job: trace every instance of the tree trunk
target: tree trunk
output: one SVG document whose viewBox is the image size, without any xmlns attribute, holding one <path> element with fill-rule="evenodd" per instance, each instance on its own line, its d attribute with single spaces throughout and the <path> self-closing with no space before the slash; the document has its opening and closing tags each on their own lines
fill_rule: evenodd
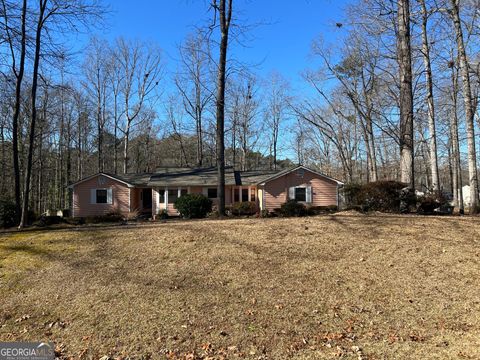
<svg viewBox="0 0 480 360">
<path fill-rule="evenodd" d="M 18 123 L 21 105 L 21 91 L 25 68 L 26 46 L 26 20 L 27 0 L 23 0 L 21 20 L 21 40 L 20 59 L 18 72 L 17 72 L 12 40 L 10 37 L 9 32 L 7 32 L 12 52 L 12 63 L 13 71 L 16 77 L 14 110 L 12 122 L 12 135 L 14 178 L 15 204 L 16 221 L 20 222 L 22 209 L 21 200 L 21 190 L 20 167 L 19 155 L 18 136 Z M 6 24 L 7 18 L 6 17 L 5 22 Z"/>
<path fill-rule="evenodd" d="M 44 19 L 44 14 L 46 6 L 47 0 L 41 0 L 36 31 L 34 61 L 31 94 L 31 115 L 30 124 L 29 143 L 25 179 L 23 202 L 20 224 L 19 225 L 19 230 L 27 224 L 28 220 L 29 196 L 30 190 L 30 182 L 32 167 L 32 163 L 34 147 L 35 133 L 35 128 L 37 116 L 36 101 L 37 93 L 38 75 L 40 59 L 41 37 Z"/>
<path fill-rule="evenodd" d="M 465 112 L 466 128 L 468 151 L 468 165 L 469 173 L 470 195 L 470 213 L 475 214 L 479 212 L 478 182 L 476 158 L 474 120 L 475 107 L 473 103 L 468 62 L 463 39 L 463 33 L 461 25 L 459 10 L 459 0 L 451 0 L 452 8 L 451 14 L 452 14 L 456 37 L 457 47 L 460 69 L 462 77 L 463 92 Z"/>
<path fill-rule="evenodd" d="M 450 132 L 452 147 L 452 159 L 453 181 L 454 204 L 458 207 L 460 214 L 464 213 L 463 193 L 462 184 L 462 173 L 460 157 L 460 150 L 458 130 L 457 105 L 458 81 L 458 76 L 455 70 L 454 63 L 452 60 L 452 71 L 451 75 L 452 81 L 452 100 L 453 104 L 452 109 L 452 113 L 450 117 Z"/>
<path fill-rule="evenodd" d="M 430 51 L 427 32 L 428 15 L 425 0 L 420 0 L 420 4 L 422 8 L 422 52 L 425 70 L 427 96 L 428 116 L 429 140 L 429 153 L 430 161 L 431 183 L 431 187 L 433 191 L 438 191 L 440 188 L 440 183 L 438 170 L 437 147 L 436 136 L 435 115 L 433 91 L 433 85 L 430 55 Z"/>
<path fill-rule="evenodd" d="M 129 128 L 128 119 L 127 121 L 127 126 L 125 131 L 124 140 L 123 162 L 123 173 L 126 174 L 128 173 L 128 157 L 129 137 Z"/>
<path fill-rule="evenodd" d="M 218 177 L 217 181 L 218 211 L 220 216 L 225 215 L 225 139 L 224 137 L 225 99 L 226 66 L 229 30 L 232 12 L 232 0 L 220 0 L 218 10 L 219 12 L 221 35 L 219 61 L 217 79 L 216 117 L 216 143 L 217 173 Z M 228 10 L 226 7 L 228 1 Z"/>
<path fill-rule="evenodd" d="M 196 116 L 196 124 L 197 146 L 197 160 L 197 166 L 200 167 L 203 165 L 203 140 L 202 121 L 202 117 L 201 94 L 201 90 L 200 88 L 201 84 L 195 84 L 196 88 Z M 199 78 L 198 69 L 197 71 L 197 79 Z"/>
<path fill-rule="evenodd" d="M 414 147 L 413 124 L 413 101 L 412 78 L 411 41 L 410 40 L 410 5 L 409 0 L 398 0 L 398 23 L 397 46 L 397 54 L 399 66 L 400 85 L 400 165 L 401 181 L 409 186 L 411 190 L 414 190 L 415 183 L 414 178 Z"/>
</svg>

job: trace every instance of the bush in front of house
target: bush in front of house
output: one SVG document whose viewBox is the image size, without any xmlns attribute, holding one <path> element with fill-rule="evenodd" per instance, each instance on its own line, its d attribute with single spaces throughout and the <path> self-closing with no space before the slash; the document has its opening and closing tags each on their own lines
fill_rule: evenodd
<svg viewBox="0 0 480 360">
<path fill-rule="evenodd" d="M 356 206 L 360 204 L 359 196 L 361 192 L 363 187 L 362 184 L 356 183 L 348 183 L 343 186 L 342 190 L 345 203 L 349 206 Z"/>
<path fill-rule="evenodd" d="M 287 202 L 281 205 L 280 212 L 282 216 L 289 217 L 300 217 L 305 216 L 308 214 L 307 209 L 305 205 L 294 200 L 288 200 Z"/>
<path fill-rule="evenodd" d="M 344 194 L 348 207 L 353 208 L 359 208 L 363 211 L 369 211 L 392 212 L 397 213 L 403 211 L 417 202 L 415 196 L 411 191 L 406 191 L 407 185 L 398 181 L 383 180 L 372 182 L 361 185 L 355 184 L 347 184 L 344 189 Z"/>
<path fill-rule="evenodd" d="M 116 211 L 112 211 L 104 215 L 102 215 L 90 217 L 85 218 L 85 223 L 89 224 L 110 223 L 115 223 L 124 221 L 124 217 L 120 212 Z"/>
<path fill-rule="evenodd" d="M 49 226 L 63 223 L 65 222 L 63 218 L 59 216 L 53 215 L 55 216 L 48 216 L 42 215 L 37 221 L 33 222 L 33 225 L 41 227 Z"/>
<path fill-rule="evenodd" d="M 185 194 L 177 199 L 174 204 L 175 209 L 177 209 L 180 214 L 183 218 L 205 218 L 212 210 L 212 200 L 208 198 L 201 194 Z"/>
<path fill-rule="evenodd" d="M 259 217 L 263 218 L 267 218 L 272 216 L 270 212 L 268 211 L 270 210 L 264 209 L 260 211 L 259 216 Z"/>
<path fill-rule="evenodd" d="M 426 215 L 430 215 L 434 214 L 436 209 L 444 208 L 448 207 L 449 203 L 444 193 L 440 191 L 434 191 L 417 198 L 417 213 Z"/>
<path fill-rule="evenodd" d="M 15 226 L 16 221 L 15 220 L 15 203 L 12 201 L 5 199 L 1 200 L 0 201 L 0 228 L 7 228 Z"/>
<path fill-rule="evenodd" d="M 307 208 L 307 211 L 309 215 L 317 215 L 334 213 L 334 212 L 338 211 L 338 209 L 337 205 L 329 205 L 327 206 L 312 206 Z"/>
<path fill-rule="evenodd" d="M 257 211 L 257 207 L 255 202 L 250 202 L 246 201 L 248 202 L 242 202 L 234 203 L 231 208 L 231 211 L 233 215 L 238 216 L 249 216 L 254 215 Z"/>
</svg>

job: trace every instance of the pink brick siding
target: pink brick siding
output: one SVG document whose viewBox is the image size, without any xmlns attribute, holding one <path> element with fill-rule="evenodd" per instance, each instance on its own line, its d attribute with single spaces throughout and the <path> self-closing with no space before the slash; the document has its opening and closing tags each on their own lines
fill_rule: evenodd
<svg viewBox="0 0 480 360">
<path fill-rule="evenodd" d="M 296 170 L 274 180 L 267 182 L 264 186 L 264 196 L 265 204 L 263 205 L 267 210 L 271 211 L 279 207 L 288 200 L 288 190 L 290 187 L 305 186 L 312 186 L 312 203 L 306 205 L 315 206 L 320 206 L 337 205 L 337 184 L 338 183 L 304 169 L 303 177 L 299 176 Z"/>
<path fill-rule="evenodd" d="M 73 204 L 72 208 L 74 217 L 86 217 L 104 215 L 113 211 L 118 211 L 126 215 L 129 211 L 130 189 L 128 186 L 120 182 L 104 176 L 100 175 L 78 184 L 73 187 Z M 91 204 L 91 189 L 112 189 L 112 204 Z M 100 177 L 102 178 L 100 183 Z"/>
</svg>

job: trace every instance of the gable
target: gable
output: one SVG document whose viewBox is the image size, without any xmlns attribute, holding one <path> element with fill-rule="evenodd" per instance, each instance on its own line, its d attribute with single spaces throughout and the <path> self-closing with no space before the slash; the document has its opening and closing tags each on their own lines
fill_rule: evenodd
<svg viewBox="0 0 480 360">
<path fill-rule="evenodd" d="M 112 183 L 112 182 L 120 184 L 124 186 L 130 187 L 134 187 L 133 185 L 127 182 L 117 178 L 111 175 L 103 173 L 98 173 L 91 176 L 85 178 L 70 185 L 69 188 L 73 188 L 81 184 L 94 187 L 95 186 L 99 187 L 108 185 Z"/>
<path fill-rule="evenodd" d="M 260 185 L 264 185 L 267 183 L 286 176 L 290 177 L 292 176 L 296 176 L 300 178 L 307 174 L 313 177 L 319 178 L 332 183 L 341 185 L 344 183 L 335 179 L 316 171 L 308 168 L 302 165 L 290 169 L 282 171 L 271 177 L 261 182 Z"/>
</svg>

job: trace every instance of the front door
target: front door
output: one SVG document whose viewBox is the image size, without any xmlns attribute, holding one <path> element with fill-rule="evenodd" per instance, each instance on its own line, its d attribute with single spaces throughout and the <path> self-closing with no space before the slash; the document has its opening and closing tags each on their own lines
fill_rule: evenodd
<svg viewBox="0 0 480 360">
<path fill-rule="evenodd" d="M 151 209 L 152 207 L 152 190 L 150 189 L 142 189 L 142 205 L 143 209 Z"/>
</svg>

